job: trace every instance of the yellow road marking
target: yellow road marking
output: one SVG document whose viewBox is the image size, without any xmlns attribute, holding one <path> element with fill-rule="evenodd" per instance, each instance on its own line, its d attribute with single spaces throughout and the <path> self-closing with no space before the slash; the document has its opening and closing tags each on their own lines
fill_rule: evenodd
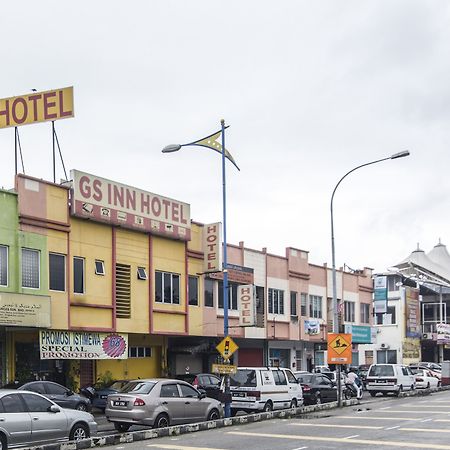
<svg viewBox="0 0 450 450">
<path fill-rule="evenodd" d="M 365 426 L 353 425 L 329 424 L 321 424 L 299 423 L 292 423 L 289 425 L 296 426 L 314 427 L 341 428 L 346 428 L 367 429 L 375 429 L 379 430 L 385 428 L 382 426 Z"/>
<path fill-rule="evenodd" d="M 192 447 L 180 445 L 157 444 L 150 444 L 146 446 L 149 447 L 155 447 L 159 449 L 163 449 L 184 450 L 225 450 L 223 449 L 219 449 L 208 447 L 207 448 L 203 447 Z"/>
<path fill-rule="evenodd" d="M 428 428 L 430 429 L 424 428 L 399 428 L 399 430 L 404 431 L 412 431 L 427 432 L 446 433 L 450 433 L 450 430 L 446 429 L 434 429 Z"/>
<path fill-rule="evenodd" d="M 409 418 L 401 417 L 390 417 L 360 416 L 334 416 L 334 418 L 353 419 L 374 420 L 388 420 L 413 421 L 417 421 L 424 420 L 421 418 L 413 418 L 407 417 Z"/>
<path fill-rule="evenodd" d="M 280 439 L 289 439 L 328 442 L 343 442 L 347 443 L 349 442 L 367 445 L 374 445 L 394 447 L 418 448 L 433 449 L 450 450 L 450 446 L 444 445 L 425 443 L 421 444 L 413 442 L 384 441 L 378 440 L 353 439 L 330 437 L 323 437 L 303 435 L 286 435 L 262 433 L 240 432 L 229 432 L 229 434 L 252 437 L 257 437 L 259 438 L 264 437 Z"/>
</svg>

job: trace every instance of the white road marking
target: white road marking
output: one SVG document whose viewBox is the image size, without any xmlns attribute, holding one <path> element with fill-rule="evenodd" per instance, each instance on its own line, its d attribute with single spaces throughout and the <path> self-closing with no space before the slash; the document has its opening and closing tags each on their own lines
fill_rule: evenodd
<svg viewBox="0 0 450 450">
<path fill-rule="evenodd" d="M 392 406 L 387 406 L 389 407 L 380 408 L 380 410 L 384 410 L 392 408 L 390 407 Z"/>
<path fill-rule="evenodd" d="M 350 425 L 346 425 L 330 423 L 322 424 L 300 423 L 292 423 L 289 425 L 294 426 L 315 427 L 337 428 L 347 428 L 366 429 L 379 430 L 384 428 L 385 427 L 379 426 L 368 426 Z"/>
<path fill-rule="evenodd" d="M 207 448 L 203 447 L 195 447 L 180 445 L 157 444 L 148 444 L 147 447 L 156 447 L 159 449 L 180 450 L 225 450 L 223 449 L 219 449 L 208 447 Z"/>
<path fill-rule="evenodd" d="M 335 416 L 334 418 L 356 419 L 371 420 L 387 420 L 391 421 L 395 420 L 402 421 L 418 421 L 423 420 L 420 418 L 413 418 L 407 417 L 409 418 L 403 417 L 386 417 L 366 416 L 363 417 L 359 416 Z"/>
<path fill-rule="evenodd" d="M 411 431 L 424 432 L 443 433 L 450 433 L 450 430 L 448 429 L 440 429 L 416 428 L 399 428 L 399 431 Z"/>
<path fill-rule="evenodd" d="M 349 436 L 344 438 L 345 439 L 351 439 L 361 436 L 359 435 L 353 435 Z"/>
<path fill-rule="evenodd" d="M 302 447 L 300 447 L 292 450 L 303 450 L 309 448 L 305 446 L 304 446 Z"/>
<path fill-rule="evenodd" d="M 391 430 L 395 429 L 400 428 L 400 425 L 396 425 L 398 426 L 388 427 L 390 428 L 384 428 L 387 430 Z"/>
<path fill-rule="evenodd" d="M 350 439 L 333 437 L 324 437 L 305 435 L 292 435 L 272 434 L 264 433 L 242 432 L 234 432 L 232 431 L 228 434 L 260 438 L 265 437 L 275 439 L 305 440 L 321 442 L 349 442 Z M 371 440 L 365 439 L 352 439 L 352 443 L 359 444 L 376 446 L 386 446 L 391 448 L 395 447 L 418 448 L 450 450 L 450 445 L 435 444 L 397 441 Z"/>
<path fill-rule="evenodd" d="M 425 419 L 420 422 L 428 422 L 434 420 L 431 418 L 427 418 L 429 419 Z"/>
</svg>

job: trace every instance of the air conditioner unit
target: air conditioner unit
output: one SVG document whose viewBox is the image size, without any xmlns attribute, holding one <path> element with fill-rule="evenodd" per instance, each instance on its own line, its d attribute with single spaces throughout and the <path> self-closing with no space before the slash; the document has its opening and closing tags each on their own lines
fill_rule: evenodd
<svg viewBox="0 0 450 450">
<path fill-rule="evenodd" d="M 423 333 L 422 338 L 423 339 L 430 339 L 431 337 L 430 338 L 428 333 Z"/>
<path fill-rule="evenodd" d="M 390 345 L 389 347 L 389 344 L 381 343 L 380 346 L 382 349 L 389 349 Z"/>
</svg>

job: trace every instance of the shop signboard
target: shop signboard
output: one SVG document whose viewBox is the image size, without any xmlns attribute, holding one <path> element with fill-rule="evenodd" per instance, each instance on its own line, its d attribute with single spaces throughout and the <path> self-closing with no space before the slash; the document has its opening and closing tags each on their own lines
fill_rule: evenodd
<svg viewBox="0 0 450 450">
<path fill-rule="evenodd" d="M 203 240 L 204 262 L 203 272 L 206 273 L 222 271 L 222 240 L 221 235 L 222 225 L 219 221 L 218 223 L 206 224 L 204 227 Z"/>
<path fill-rule="evenodd" d="M 421 338 L 420 321 L 420 311 L 419 294 L 419 290 L 406 286 L 404 287 L 405 303 L 405 308 L 406 338 Z"/>
<path fill-rule="evenodd" d="M 15 127 L 30 124 L 74 117 L 73 91 L 73 87 L 68 87 L 64 88 L 42 92 L 35 92 L 15 97 L 0 99 L 0 128 Z"/>
<path fill-rule="evenodd" d="M 375 313 L 386 313 L 387 309 L 388 290 L 387 289 L 387 276 L 378 276 L 374 278 L 374 309 Z"/>
<path fill-rule="evenodd" d="M 318 335 L 320 332 L 320 324 L 319 320 L 315 319 L 309 319 L 311 320 L 306 320 L 304 321 L 304 325 L 305 333 L 309 335 Z"/>
<path fill-rule="evenodd" d="M 152 234 L 160 235 L 174 239 L 186 241 L 190 240 L 190 205 L 185 203 L 135 188 L 93 175 L 75 170 L 71 170 L 72 186 L 72 199 L 71 214 L 78 217 L 120 226 Z"/>
<path fill-rule="evenodd" d="M 43 296 L 23 294 L 19 294 L 0 292 L 0 325 L 8 326 L 31 327 L 51 327 L 51 309 L 49 296 Z"/>
<path fill-rule="evenodd" d="M 450 324 L 438 323 L 437 325 L 436 323 L 437 337 L 437 343 L 440 344 L 450 344 Z"/>
<path fill-rule="evenodd" d="M 39 344 L 40 346 L 40 359 L 72 359 L 89 360 L 112 359 L 128 359 L 128 334 L 124 333 L 104 333 L 77 331 L 40 330 Z"/>
<path fill-rule="evenodd" d="M 256 326 L 256 294 L 255 289 L 253 285 L 240 285 L 238 288 L 238 295 L 239 317 L 239 325 L 243 327 L 251 327 Z"/>
<path fill-rule="evenodd" d="M 244 267 L 239 265 L 231 264 L 227 264 L 228 278 L 228 282 L 234 282 L 240 284 L 254 284 L 254 268 Z M 223 272 L 216 272 L 208 274 L 208 278 L 219 280 L 223 280 Z"/>
<path fill-rule="evenodd" d="M 345 324 L 344 329 L 345 327 L 345 333 L 352 335 L 352 343 L 359 344 L 372 344 L 372 335 L 370 326 L 360 326 L 348 324 Z"/>
</svg>

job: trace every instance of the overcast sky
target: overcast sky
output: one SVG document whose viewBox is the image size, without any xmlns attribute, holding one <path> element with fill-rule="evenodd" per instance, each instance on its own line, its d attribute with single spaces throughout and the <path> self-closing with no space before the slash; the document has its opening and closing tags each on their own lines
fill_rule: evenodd
<svg viewBox="0 0 450 450">
<path fill-rule="evenodd" d="M 227 0 L 89 1 L 67 2 L 40 0 L 36 2 L 4 2 L 0 19 L 1 61 L 0 98 L 74 85 L 75 118 L 55 122 L 67 170 L 74 168 L 189 203 L 193 220 L 206 223 L 222 220 L 221 155 L 207 149 L 188 147 L 170 155 L 160 153 L 166 144 L 190 142 L 219 130 L 222 117 L 230 125 L 226 137 L 227 147 L 241 168 L 240 173 L 229 163 L 227 169 L 228 241 L 282 255 L 288 246 L 310 251 L 310 262 L 331 264 L 330 199 L 334 186 L 346 172 L 356 166 L 408 149 L 410 157 L 365 167 L 346 178 L 337 191 L 334 204 L 337 265 L 383 270 L 405 258 L 418 244 L 427 252 L 440 240 L 450 246 L 450 5 L 447 0 L 305 1 Z M 52 181 L 52 146 L 50 122 L 19 128 L 26 174 Z M 0 186 L 12 188 L 14 175 L 14 128 L 0 130 Z M 57 179 L 64 177 L 61 165 L 57 165 Z"/>
</svg>

